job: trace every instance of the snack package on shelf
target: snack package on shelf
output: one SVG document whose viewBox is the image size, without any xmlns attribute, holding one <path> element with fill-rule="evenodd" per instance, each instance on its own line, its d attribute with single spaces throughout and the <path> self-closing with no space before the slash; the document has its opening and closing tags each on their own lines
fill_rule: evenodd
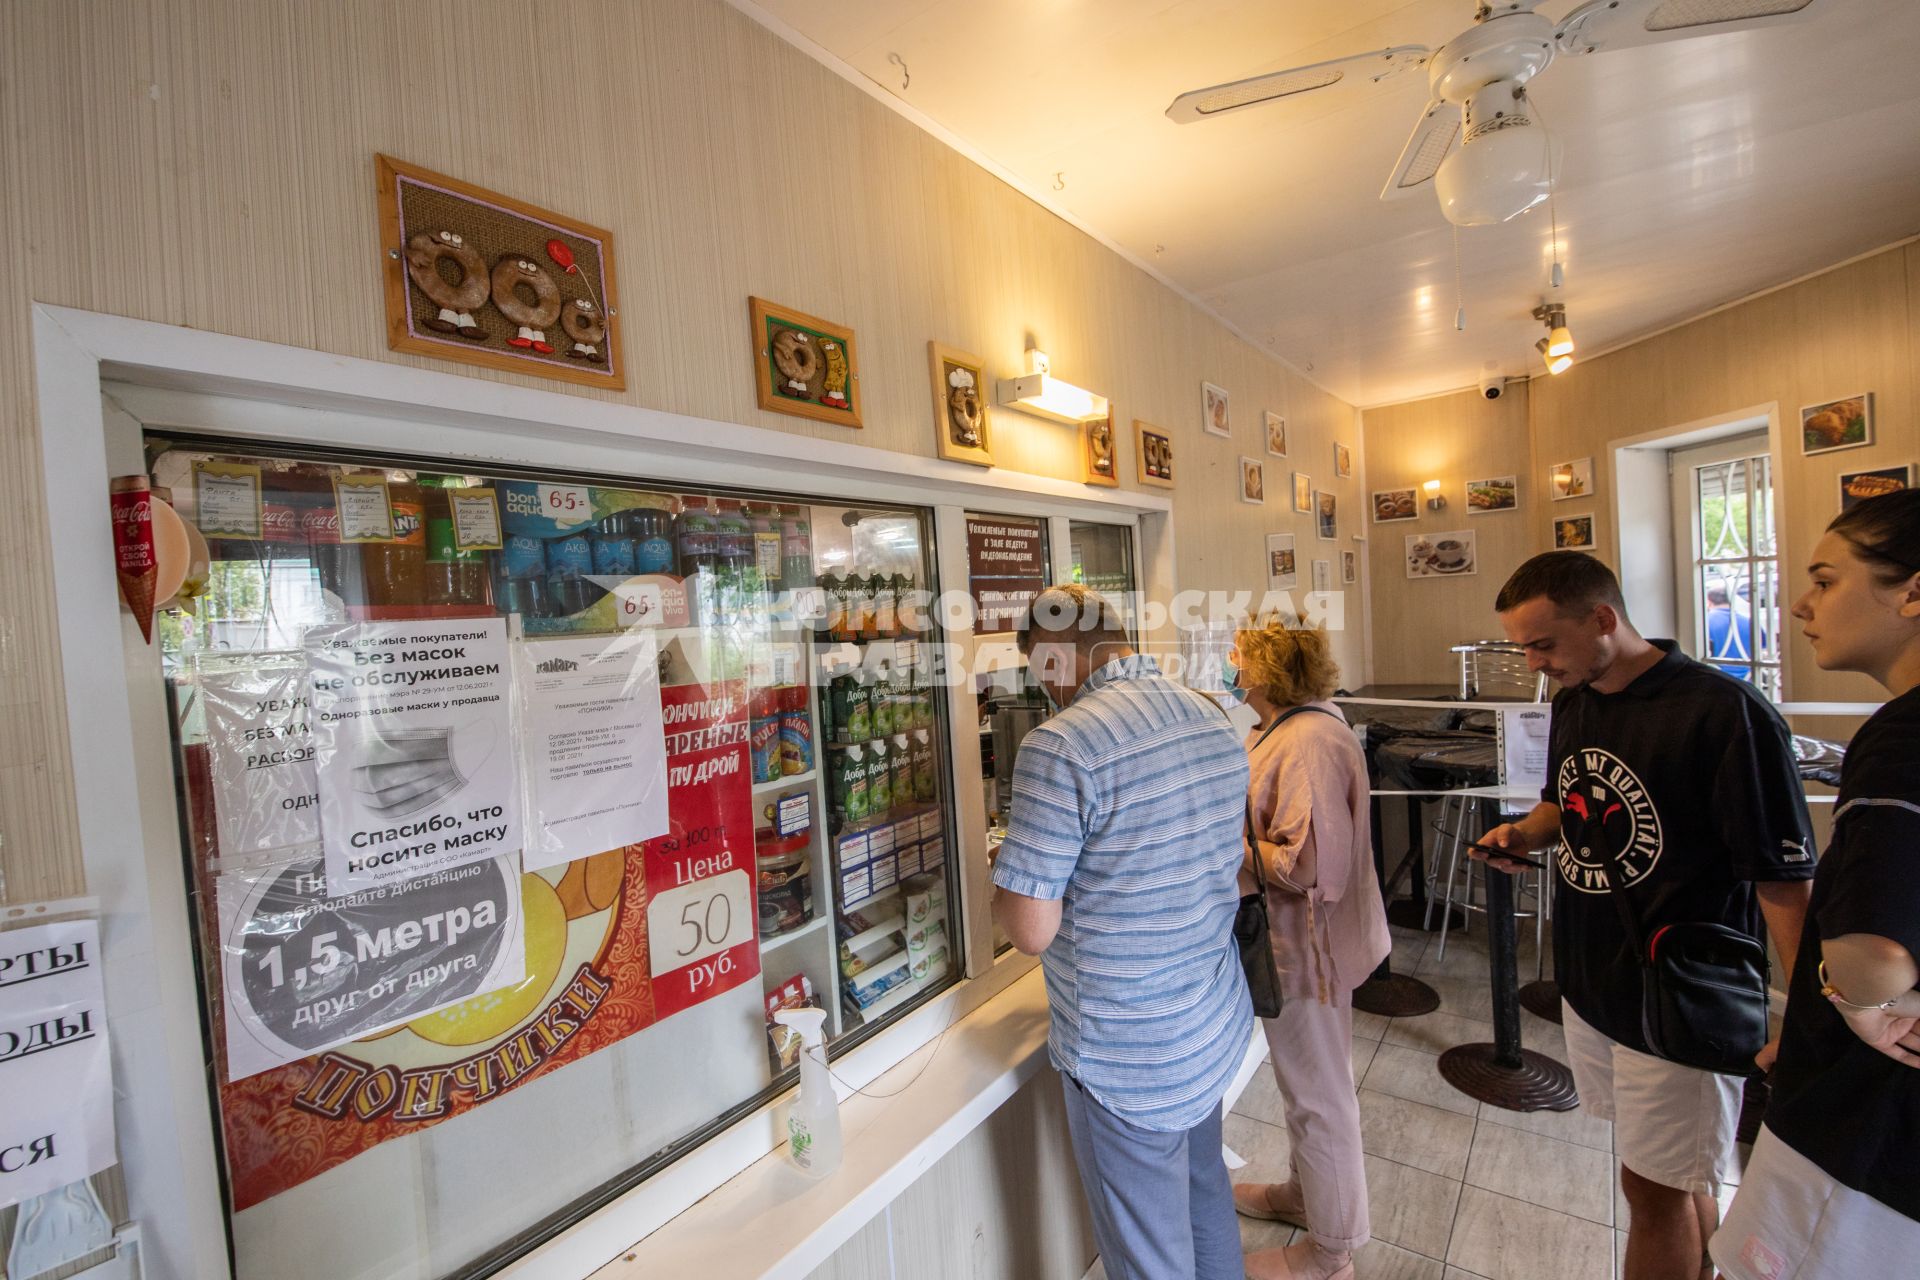
<svg viewBox="0 0 1920 1280">
<path fill-rule="evenodd" d="M 766 997 L 767 1026 L 769 1037 L 770 1064 L 775 1075 L 794 1066 L 798 1060 L 801 1039 L 792 1029 L 778 1025 L 773 1016 L 778 1010 L 803 1007 L 813 1003 L 813 989 L 810 981 L 802 974 L 795 974 L 784 982 L 768 990 Z"/>
</svg>

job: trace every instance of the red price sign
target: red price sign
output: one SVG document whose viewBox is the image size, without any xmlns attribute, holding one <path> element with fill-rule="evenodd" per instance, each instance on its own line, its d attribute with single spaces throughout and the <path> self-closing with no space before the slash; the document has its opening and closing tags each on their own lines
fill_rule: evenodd
<svg viewBox="0 0 1920 1280">
<path fill-rule="evenodd" d="M 644 845 L 648 901 L 648 945 L 656 1012 L 662 1019 L 758 977 L 760 966 L 756 935 L 757 905 L 753 889 L 753 810 L 748 752 L 747 686 L 743 681 L 671 687 L 660 691 L 667 746 L 669 831 Z"/>
<path fill-rule="evenodd" d="M 538 499 L 542 513 L 562 526 L 586 522 L 592 518 L 593 504 L 590 490 L 584 486 L 546 485 L 538 485 Z"/>
</svg>

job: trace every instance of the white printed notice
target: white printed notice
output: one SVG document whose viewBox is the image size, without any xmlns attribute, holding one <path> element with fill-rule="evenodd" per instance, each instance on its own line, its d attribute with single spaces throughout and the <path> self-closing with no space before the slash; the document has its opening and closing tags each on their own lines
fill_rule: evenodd
<svg viewBox="0 0 1920 1280">
<path fill-rule="evenodd" d="M 1546 786 L 1549 751 L 1550 709 L 1543 704 L 1524 708 L 1505 708 L 1501 710 L 1500 733 L 1502 748 L 1502 781 L 1507 786 L 1540 788 Z"/>
<path fill-rule="evenodd" d="M 0 933 L 0 1209 L 97 1173 L 115 1163 L 112 1081 L 97 920 L 42 924 Z"/>
<path fill-rule="evenodd" d="M 527 872 L 558 865 L 663 835 L 669 830 L 665 741 L 662 720 L 656 641 L 648 631 L 630 631 L 618 635 L 527 641 L 516 646 L 516 675 L 529 794 L 524 859 Z"/>
<path fill-rule="evenodd" d="M 227 1080 L 237 1080 L 416 1019 L 521 981 L 525 978 L 521 876 L 510 856 L 468 863 L 397 883 L 329 898 L 324 861 L 317 848 L 307 857 L 277 866 L 219 876 L 215 889 L 221 941 Z"/>
<path fill-rule="evenodd" d="M 225 856 L 234 857 L 318 843 L 321 838 L 305 656 L 299 651 L 255 652 L 238 657 L 214 653 L 195 658 L 195 682 L 205 715 L 219 847 Z"/>
<path fill-rule="evenodd" d="M 330 892 L 337 895 L 421 876 L 455 865 L 516 853 L 521 845 L 518 788 L 510 740 L 508 653 L 504 619 L 340 624 L 312 628 L 307 635 L 313 739 L 326 870 Z"/>
</svg>

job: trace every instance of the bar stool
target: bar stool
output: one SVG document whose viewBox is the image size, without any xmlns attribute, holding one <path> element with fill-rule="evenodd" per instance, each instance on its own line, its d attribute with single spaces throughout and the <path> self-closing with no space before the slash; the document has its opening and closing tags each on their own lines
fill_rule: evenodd
<svg viewBox="0 0 1920 1280">
<path fill-rule="evenodd" d="M 1440 817 L 1432 824 L 1436 835 L 1433 863 L 1439 864 L 1441 843 L 1447 843 L 1446 868 L 1435 893 L 1428 896 L 1429 923 L 1434 905 L 1438 904 L 1444 920 L 1455 907 L 1467 914 L 1485 914 L 1484 903 L 1474 901 L 1474 881 L 1477 864 L 1465 851 L 1470 842 L 1469 825 L 1478 826 L 1482 807 L 1481 796 L 1441 797 Z M 1515 908 L 1515 919 L 1533 919 L 1536 937 L 1536 977 L 1544 977 L 1545 928 L 1552 899 L 1548 871 L 1528 869 L 1518 877 L 1521 902 L 1531 893 L 1535 904 L 1531 910 Z M 1448 931 L 1441 931 L 1435 960 L 1444 960 Z M 1485 869 L 1481 867 L 1478 874 L 1484 887 Z"/>
</svg>

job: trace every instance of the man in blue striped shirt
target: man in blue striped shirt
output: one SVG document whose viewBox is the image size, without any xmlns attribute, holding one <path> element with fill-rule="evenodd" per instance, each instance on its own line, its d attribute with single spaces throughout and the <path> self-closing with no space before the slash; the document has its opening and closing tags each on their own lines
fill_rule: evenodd
<svg viewBox="0 0 1920 1280">
<path fill-rule="evenodd" d="M 1231 929 L 1238 903 L 1249 764 L 1239 739 L 1219 707 L 1165 677 L 1151 658 L 1136 654 L 1112 605 L 1082 586 L 1060 586 L 1040 593 L 1018 638 L 1032 674 L 1061 712 L 1026 735 L 1014 768 L 1008 832 L 994 867 L 994 914 L 1017 948 L 1042 957 L 1051 1013 L 1049 1056 L 1063 1078 L 1070 1130 L 1109 1280 L 1241 1280 L 1242 1252 L 1221 1145 L 1220 1101 L 1251 1039 L 1253 1014 Z"/>
</svg>

